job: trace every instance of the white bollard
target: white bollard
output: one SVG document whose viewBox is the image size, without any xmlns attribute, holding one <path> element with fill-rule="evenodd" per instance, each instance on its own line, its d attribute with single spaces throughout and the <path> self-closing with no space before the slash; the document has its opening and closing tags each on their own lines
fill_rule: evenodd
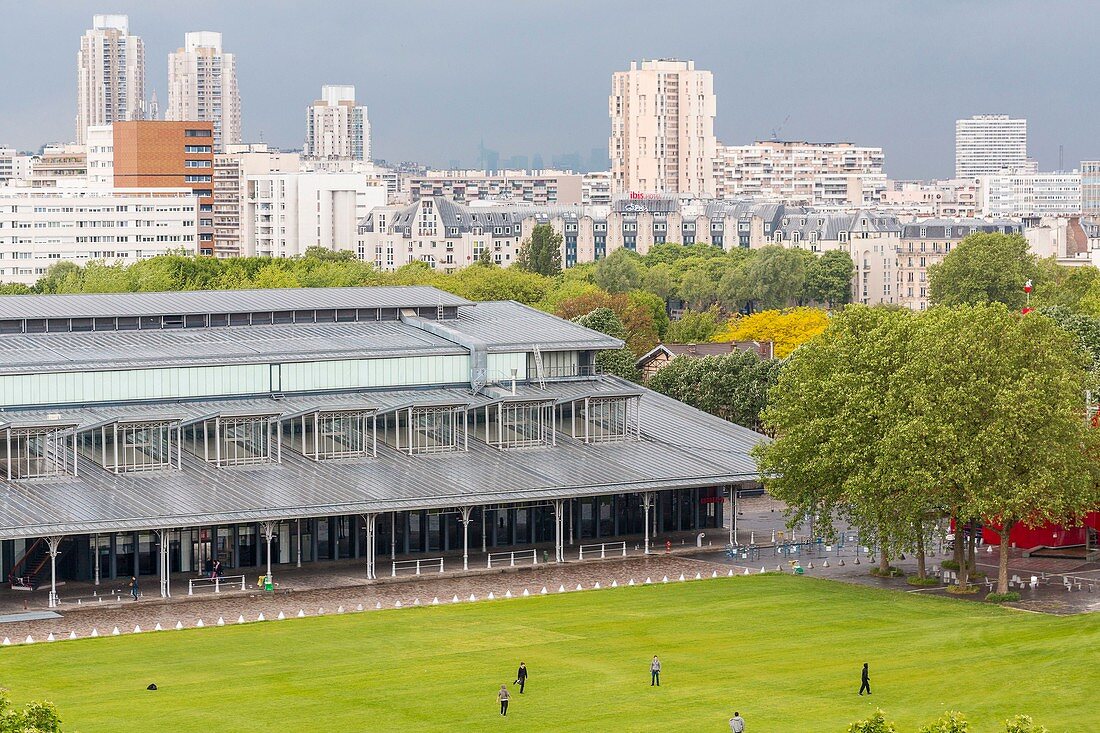
<svg viewBox="0 0 1100 733">
<path fill-rule="evenodd" d="M 783 568 L 781 564 L 778 564 L 776 568 L 776 569 L 778 572 L 782 572 L 783 570 Z"/>
<path fill-rule="evenodd" d="M 743 575 L 747 575 L 746 576 L 750 574 L 750 572 L 748 568 L 745 568 Z"/>
<path fill-rule="evenodd" d="M 319 616 L 323 616 L 324 614 L 324 609 L 323 607 L 319 607 L 317 615 Z"/>
<path fill-rule="evenodd" d="M 32 636 L 28 635 L 24 641 L 24 644 L 31 644 L 35 643 L 35 642 Z M 116 631 L 117 633 L 117 628 Z"/>
<path fill-rule="evenodd" d="M 356 610 L 361 612 L 362 610 L 363 612 L 364 608 L 362 604 L 358 604 L 356 608 Z"/>
<path fill-rule="evenodd" d="M 195 625 L 197 628 L 201 628 L 205 627 L 205 624 L 201 618 L 198 620 Z"/>
<path fill-rule="evenodd" d="M 376 602 L 375 610 L 380 610 L 382 607 L 381 603 L 380 602 Z M 456 598 L 456 603 L 457 601 L 457 596 Z"/>
<path fill-rule="evenodd" d="M 565 591 L 564 585 L 560 585 L 558 591 L 560 593 L 566 592 Z"/>
<path fill-rule="evenodd" d="M 339 605 L 337 611 L 338 614 L 343 614 L 345 611 L 344 607 L 341 605 Z M 418 602 L 417 605 L 419 605 Z"/>
<path fill-rule="evenodd" d="M 685 581 L 685 577 L 683 573 L 681 573 L 678 580 L 681 582 Z"/>
<path fill-rule="evenodd" d="M 237 622 L 238 624 L 242 624 L 246 622 L 244 617 L 242 613 L 238 618 Z"/>
<path fill-rule="evenodd" d="M 823 568 L 826 568 L 830 567 L 829 563 L 827 559 L 826 558 L 823 562 Z"/>
<path fill-rule="evenodd" d="M 219 617 L 216 623 L 217 626 L 224 626 L 225 622 L 223 617 L 219 616 Z"/>
<path fill-rule="evenodd" d="M 142 631 L 140 627 L 140 625 L 135 625 L 134 629 L 132 633 L 141 633 Z"/>
<path fill-rule="evenodd" d="M 475 602 L 477 600 L 475 595 L 473 594 L 471 594 L 469 598 L 470 603 L 471 602 Z"/>
<path fill-rule="evenodd" d="M 644 584 L 648 584 L 652 583 L 651 578 L 647 576 L 647 577 L 644 582 Z"/>
<path fill-rule="evenodd" d="M 457 595 L 455 595 L 452 600 L 452 603 L 458 603 L 460 600 Z"/>
<path fill-rule="evenodd" d="M 300 609 L 296 616 L 299 618 L 304 618 L 305 616 L 304 609 Z"/>
<path fill-rule="evenodd" d="M 601 586 L 599 582 L 598 581 L 594 583 L 593 589 L 601 589 Z"/>
<path fill-rule="evenodd" d="M 4 639 L 2 643 L 3 646 L 10 646 L 11 642 L 9 637 L 4 637 Z"/>
<path fill-rule="evenodd" d="M 617 588 L 618 586 L 617 580 L 613 580 L 612 584 L 611 585 L 612 588 Z"/>
<path fill-rule="evenodd" d="M 99 635 L 98 630 L 94 627 L 90 635 L 92 637 L 98 637 Z"/>
<path fill-rule="evenodd" d="M 161 631 L 164 629 L 163 628 L 159 622 L 154 626 L 154 631 Z"/>
<path fill-rule="evenodd" d="M 542 595 L 546 595 L 548 592 L 546 587 L 545 586 L 541 588 L 540 594 Z"/>
<path fill-rule="evenodd" d="M 843 558 L 841 558 L 838 563 L 838 565 L 842 567 L 845 566 L 845 562 Z"/>
<path fill-rule="evenodd" d="M 398 601 L 395 601 L 395 608 L 400 608 L 402 607 L 402 603 L 400 600 L 396 600 Z"/>
<path fill-rule="evenodd" d="M 529 597 L 530 594 L 528 589 L 526 587 L 523 591 L 522 596 L 525 597 Z"/>
<path fill-rule="evenodd" d="M 48 642 L 53 642 L 57 640 L 52 632 L 50 632 L 46 640 Z"/>
<path fill-rule="evenodd" d="M 256 620 L 257 621 L 259 622 L 266 621 L 266 619 L 263 613 L 264 612 L 260 612 Z"/>
<path fill-rule="evenodd" d="M 576 587 L 576 590 L 579 591 L 583 590 L 582 586 L 579 583 Z"/>
<path fill-rule="evenodd" d="M 507 591 L 506 590 L 505 598 L 509 598 L 509 599 L 513 597 L 510 591 L 511 590 Z"/>
<path fill-rule="evenodd" d="M 112 631 L 112 635 L 115 636 L 120 635 L 120 631 L 118 627 L 116 626 L 115 626 Z"/>
<path fill-rule="evenodd" d="M 635 584 L 635 582 L 633 578 L 630 578 L 628 582 L 628 586 L 634 586 Z"/>
<path fill-rule="evenodd" d="M 807 567 L 809 569 L 814 569 L 814 566 L 812 560 L 808 562 Z"/>
<path fill-rule="evenodd" d="M 439 605 L 439 599 L 438 597 L 434 597 L 432 603 L 432 605 Z"/>
<path fill-rule="evenodd" d="M 419 606 L 421 605 L 418 597 L 414 599 L 414 606 Z M 342 608 L 341 606 L 339 610 L 338 608 L 338 613 L 342 613 Z"/>
<path fill-rule="evenodd" d="M 662 581 L 662 583 L 668 583 L 669 581 L 668 577 L 667 576 L 663 576 Z"/>
<path fill-rule="evenodd" d="M 761 568 L 759 572 L 760 574 L 764 574 L 766 571 L 763 565 Z"/>
<path fill-rule="evenodd" d="M 488 600 L 493 600 L 496 598 L 495 597 L 492 591 L 490 591 L 487 597 Z"/>
<path fill-rule="evenodd" d="M 713 579 L 718 577 L 717 572 L 718 571 L 713 571 L 712 574 L 711 578 Z"/>
<path fill-rule="evenodd" d="M 701 575 L 698 571 L 695 575 L 695 580 L 699 580 L 701 579 Z"/>
<path fill-rule="evenodd" d="M 75 631 L 71 631 L 68 637 L 70 640 L 74 640 L 78 638 L 76 633 Z"/>
<path fill-rule="evenodd" d="M 992 545 L 988 545 L 987 548 L 987 554 L 992 554 L 993 552 L 993 547 Z"/>
</svg>

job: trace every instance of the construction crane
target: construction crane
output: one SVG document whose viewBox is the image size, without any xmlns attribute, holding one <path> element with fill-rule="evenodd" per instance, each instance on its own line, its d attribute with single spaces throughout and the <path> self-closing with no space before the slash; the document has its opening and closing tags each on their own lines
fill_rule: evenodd
<svg viewBox="0 0 1100 733">
<path fill-rule="evenodd" d="M 771 133 L 771 137 L 772 141 L 779 141 L 779 134 L 785 126 L 788 121 L 789 121 L 790 117 L 788 114 L 784 119 L 782 123 L 775 128 L 772 129 Z"/>
</svg>

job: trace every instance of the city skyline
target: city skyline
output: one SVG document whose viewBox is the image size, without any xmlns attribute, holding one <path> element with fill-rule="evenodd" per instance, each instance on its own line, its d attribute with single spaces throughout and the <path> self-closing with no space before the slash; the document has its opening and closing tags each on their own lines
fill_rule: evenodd
<svg viewBox="0 0 1100 733">
<path fill-rule="evenodd" d="M 1100 20 L 1100 9 L 1078 2 L 1046 3 L 1039 15 L 1030 2 L 1002 2 L 994 15 L 981 3 L 938 3 L 882 8 L 871 2 L 848 2 L 822 7 L 792 3 L 729 6 L 692 3 L 677 5 L 675 15 L 658 3 L 558 3 L 551 18 L 543 7 L 484 2 L 460 7 L 412 2 L 399 7 L 333 3 L 319 8 L 295 3 L 264 4 L 239 3 L 207 13 L 120 1 L 111 6 L 77 0 L 48 6 L 18 5 L 7 9 L 7 22 L 31 29 L 49 24 L 50 33 L 14 33 L 0 53 L 2 67 L 23 71 L 7 75 L 0 111 L 0 143 L 26 149 L 73 138 L 76 83 L 71 60 L 95 13 L 128 13 L 131 31 L 146 45 L 146 94 L 167 98 L 167 58 L 189 31 L 219 31 L 238 58 L 242 109 L 242 139 L 299 149 L 305 138 L 300 111 L 324 84 L 355 84 L 360 103 L 370 107 L 374 156 L 392 161 L 409 159 L 444 167 L 454 161 L 475 165 L 480 144 L 500 152 L 501 161 L 514 156 L 541 157 L 548 166 L 557 155 L 576 152 L 584 163 L 594 148 L 606 148 L 609 128 L 607 104 L 612 74 L 646 58 L 679 57 L 713 72 L 718 105 L 714 132 L 723 144 L 740 144 L 769 139 L 841 140 L 884 148 L 890 178 L 947 178 L 953 173 L 954 120 L 977 114 L 1000 113 L 1029 119 L 1029 153 L 1044 171 L 1058 168 L 1060 144 L 1065 170 L 1100 155 L 1085 120 L 1096 115 L 1095 82 L 1074 70 L 1087 67 L 1090 20 Z M 729 34 L 700 36 L 701 27 L 729 27 Z M 272 44 L 271 39 L 293 33 L 294 44 Z M 378 29 L 415 28 L 415 37 Z M 1076 114 L 1066 115 L 1066 100 L 1072 100 Z M 493 43 L 474 43 L 490 33 Z"/>
</svg>

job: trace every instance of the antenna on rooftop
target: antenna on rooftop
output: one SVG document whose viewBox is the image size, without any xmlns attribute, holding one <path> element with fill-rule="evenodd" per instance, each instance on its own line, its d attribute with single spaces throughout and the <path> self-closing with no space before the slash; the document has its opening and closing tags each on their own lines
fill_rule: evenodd
<svg viewBox="0 0 1100 733">
<path fill-rule="evenodd" d="M 1058 171 L 1064 171 L 1063 158 L 1063 145 L 1059 144 L 1059 158 Z"/>
</svg>

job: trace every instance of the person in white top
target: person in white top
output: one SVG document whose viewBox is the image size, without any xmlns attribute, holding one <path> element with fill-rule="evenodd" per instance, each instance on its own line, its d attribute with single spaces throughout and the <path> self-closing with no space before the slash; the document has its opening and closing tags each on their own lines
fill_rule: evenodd
<svg viewBox="0 0 1100 733">
<path fill-rule="evenodd" d="M 734 716 L 729 721 L 731 733 L 742 733 L 745 729 L 745 720 L 735 710 Z"/>
</svg>

